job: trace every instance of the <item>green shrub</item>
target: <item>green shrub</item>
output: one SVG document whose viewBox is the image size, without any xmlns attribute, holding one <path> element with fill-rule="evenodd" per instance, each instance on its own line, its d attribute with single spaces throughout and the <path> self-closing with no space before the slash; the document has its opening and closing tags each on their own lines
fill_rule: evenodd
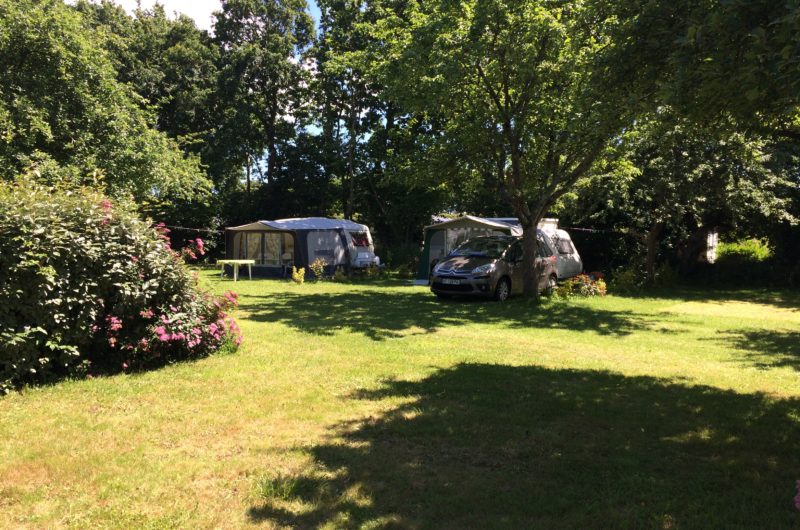
<svg viewBox="0 0 800 530">
<path fill-rule="evenodd" d="M 731 261 L 744 262 L 760 262 L 765 261 L 772 257 L 773 252 L 766 240 L 758 239 L 746 239 L 731 243 L 719 242 L 717 249 L 717 262 Z"/>
<path fill-rule="evenodd" d="M 626 269 L 622 269 L 614 273 L 611 284 L 615 292 L 624 293 L 631 293 L 640 290 L 644 284 L 645 280 L 645 276 L 640 272 L 633 268 L 628 268 Z"/>
<path fill-rule="evenodd" d="M 234 293 L 218 300 L 198 289 L 196 279 L 186 268 L 180 256 L 169 248 L 166 232 L 138 219 L 133 204 L 124 201 L 115 203 L 94 189 L 46 186 L 30 179 L 19 179 L 13 182 L 0 182 L 0 301 L 0 393 L 28 383 L 41 383 L 68 376 L 137 369 L 209 354 L 227 343 L 240 341 L 237 324 L 224 313 L 237 302 Z"/>
</svg>

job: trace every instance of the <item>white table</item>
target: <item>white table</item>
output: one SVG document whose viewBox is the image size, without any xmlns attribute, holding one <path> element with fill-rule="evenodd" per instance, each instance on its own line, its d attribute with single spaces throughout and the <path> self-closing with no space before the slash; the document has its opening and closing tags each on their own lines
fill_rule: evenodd
<svg viewBox="0 0 800 530">
<path fill-rule="evenodd" d="M 221 266 L 221 277 L 224 276 L 224 271 L 225 265 L 232 265 L 234 273 L 234 281 L 238 281 L 238 274 L 240 265 L 247 265 L 248 269 L 248 276 L 251 281 L 252 279 L 252 267 L 255 263 L 255 260 L 241 259 L 226 259 L 224 260 L 217 260 L 217 264 Z"/>
</svg>

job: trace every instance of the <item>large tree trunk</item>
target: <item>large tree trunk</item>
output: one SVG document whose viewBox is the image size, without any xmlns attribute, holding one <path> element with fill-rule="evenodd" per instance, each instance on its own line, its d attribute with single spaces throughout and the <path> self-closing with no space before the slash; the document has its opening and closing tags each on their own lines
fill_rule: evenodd
<svg viewBox="0 0 800 530">
<path fill-rule="evenodd" d="M 652 285 L 655 281 L 655 268 L 659 242 L 661 233 L 664 227 L 663 223 L 655 223 L 646 234 L 646 246 L 647 250 L 646 261 L 646 268 L 647 282 Z"/>
<path fill-rule="evenodd" d="M 528 224 L 523 224 L 523 236 L 522 240 L 523 252 L 523 292 L 526 297 L 538 302 L 539 294 L 537 272 L 535 269 L 536 257 L 538 249 L 537 231 L 538 219 L 532 225 Z"/>
</svg>

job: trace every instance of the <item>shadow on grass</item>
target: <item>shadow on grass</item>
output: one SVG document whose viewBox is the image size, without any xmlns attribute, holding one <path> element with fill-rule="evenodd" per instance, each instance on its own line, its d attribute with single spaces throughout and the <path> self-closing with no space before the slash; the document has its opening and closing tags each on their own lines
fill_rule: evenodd
<svg viewBox="0 0 800 530">
<path fill-rule="evenodd" d="M 724 302 L 733 301 L 754 303 L 773 306 L 788 309 L 800 310 L 800 292 L 787 290 L 714 288 L 689 286 L 650 288 L 623 294 L 614 292 L 613 282 L 609 290 L 617 296 L 628 298 L 650 298 L 674 300 L 678 302 Z"/>
<path fill-rule="evenodd" d="M 478 364 L 464 364 L 438 371 L 421 381 L 388 381 L 378 390 L 361 392 L 352 399 L 402 398 L 406 402 L 381 416 L 335 426 L 329 442 L 308 449 L 315 463 L 293 480 L 307 479 L 296 499 L 264 496 L 247 511 L 252 522 L 268 521 L 293 527 L 379 528 L 798 528 L 800 515 L 792 506 L 795 480 L 800 478 L 800 401 L 772 401 L 760 395 L 742 395 L 705 387 L 688 387 L 646 377 L 626 377 L 608 373 Z"/>
<path fill-rule="evenodd" d="M 737 349 L 745 352 L 746 359 L 760 368 L 790 367 L 800 372 L 800 331 L 767 331 L 755 329 L 732 332 L 722 337 L 723 341 L 727 342 Z"/>
<path fill-rule="evenodd" d="M 262 297 L 254 296 L 242 296 L 247 302 L 242 306 L 248 314 L 242 318 L 260 322 L 279 322 L 304 332 L 322 335 L 331 335 L 337 330 L 345 330 L 377 340 L 403 336 L 407 333 L 430 333 L 441 328 L 461 325 L 502 323 L 507 328 L 529 328 L 562 329 L 577 331 L 590 331 L 603 335 L 627 335 L 637 330 L 649 329 L 656 324 L 630 311 L 614 311 L 560 303 L 536 306 L 519 297 L 503 304 L 477 299 L 457 299 L 442 301 L 429 294 L 417 291 L 385 292 L 377 290 L 365 290 L 326 294 L 306 294 L 280 293 Z"/>
</svg>

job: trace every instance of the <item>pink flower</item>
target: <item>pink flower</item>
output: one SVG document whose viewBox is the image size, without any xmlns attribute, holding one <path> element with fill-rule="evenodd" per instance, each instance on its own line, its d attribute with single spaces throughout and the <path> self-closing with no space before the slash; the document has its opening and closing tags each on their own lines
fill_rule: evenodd
<svg viewBox="0 0 800 530">
<path fill-rule="evenodd" d="M 138 344 L 139 348 L 145 351 L 147 351 L 149 347 L 149 343 L 147 339 L 144 338 L 140 339 L 140 340 Z"/>
<path fill-rule="evenodd" d="M 135 263 L 138 262 L 138 257 L 133 255 L 131 255 L 130 258 L 131 261 Z"/>
<path fill-rule="evenodd" d="M 110 331 L 116 331 L 122 328 L 122 322 L 119 318 L 109 314 L 106 318 L 106 322 Z"/>
<path fill-rule="evenodd" d="M 116 345 L 117 341 L 117 339 L 113 337 L 109 337 L 108 340 L 109 346 L 113 347 Z"/>
<path fill-rule="evenodd" d="M 102 199 L 104 200 L 100 201 L 99 206 L 104 210 L 102 211 L 108 212 L 112 209 L 113 205 L 111 201 L 107 199 Z"/>
<path fill-rule="evenodd" d="M 149 319 L 153 317 L 154 315 L 153 311 L 149 309 L 148 310 L 142 311 L 140 312 L 140 316 L 144 318 Z"/>
<path fill-rule="evenodd" d="M 198 237 L 197 239 L 196 237 L 195 244 L 197 249 L 201 256 L 205 254 L 204 246 L 204 243 L 202 239 Z"/>
<path fill-rule="evenodd" d="M 795 497 L 794 498 L 794 505 L 796 509 L 800 510 L 800 481 L 799 479 L 796 483 L 797 493 Z"/>
<path fill-rule="evenodd" d="M 123 362 L 122 365 L 123 370 L 127 370 L 129 367 L 129 366 L 127 362 Z"/>
<path fill-rule="evenodd" d="M 154 330 L 157 335 L 162 335 L 166 333 L 166 331 L 164 327 L 163 326 L 159 326 Z"/>
</svg>

